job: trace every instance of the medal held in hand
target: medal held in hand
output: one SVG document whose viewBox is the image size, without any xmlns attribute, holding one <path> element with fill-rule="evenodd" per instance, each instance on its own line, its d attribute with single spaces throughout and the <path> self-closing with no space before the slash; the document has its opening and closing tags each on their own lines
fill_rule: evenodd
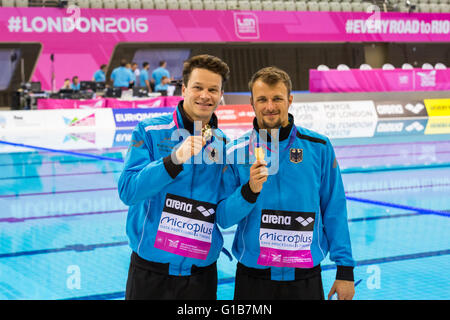
<svg viewBox="0 0 450 320">
<path fill-rule="evenodd" d="M 202 128 L 201 133 L 202 131 L 202 135 L 205 140 L 206 141 L 210 140 L 212 136 L 212 132 L 211 128 L 209 124 L 207 124 Z"/>
<path fill-rule="evenodd" d="M 262 147 L 256 146 L 258 147 L 255 147 L 254 151 L 257 162 L 258 160 L 260 161 L 264 160 L 265 155 L 264 151 Z"/>
</svg>

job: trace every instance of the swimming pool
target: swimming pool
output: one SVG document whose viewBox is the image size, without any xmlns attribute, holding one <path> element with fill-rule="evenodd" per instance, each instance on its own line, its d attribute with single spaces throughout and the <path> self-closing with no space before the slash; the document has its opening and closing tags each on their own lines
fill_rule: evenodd
<svg viewBox="0 0 450 320">
<path fill-rule="evenodd" d="M 127 208 L 117 196 L 117 184 L 126 147 L 106 149 L 89 149 L 67 152 L 46 147 L 21 145 L 23 140 L 3 136 L 2 141 L 9 141 L 10 153 L 0 153 L 0 281 L 0 299 L 123 299 L 131 251 L 125 233 Z M 450 135 L 412 136 L 406 137 L 393 135 L 387 137 L 332 140 L 342 172 L 347 197 L 348 218 L 354 258 L 357 262 L 354 281 L 359 281 L 354 299 L 450 299 L 450 293 L 450 245 Z M 233 299 L 235 260 L 231 261 L 223 253 L 218 260 L 219 279 L 218 299 Z M 321 263 L 325 296 L 331 288 L 336 272 L 335 265 L 327 258 Z M 231 250 L 235 227 L 223 230 L 226 249 Z"/>
</svg>

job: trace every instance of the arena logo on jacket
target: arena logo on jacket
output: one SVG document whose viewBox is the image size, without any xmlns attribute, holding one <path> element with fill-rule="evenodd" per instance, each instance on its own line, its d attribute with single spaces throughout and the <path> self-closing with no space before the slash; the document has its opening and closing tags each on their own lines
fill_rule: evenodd
<svg viewBox="0 0 450 320">
<path fill-rule="evenodd" d="M 260 265 L 278 267 L 312 268 L 313 264 L 312 256 L 310 251 L 313 235 L 315 214 L 311 212 L 292 212 L 276 210 L 262 210 L 259 240 L 260 244 L 260 254 L 257 263 Z"/>
<path fill-rule="evenodd" d="M 171 194 L 167 194 L 156 237 L 154 246 L 159 249 L 183 256 L 204 260 L 207 258 L 211 245 L 215 217 L 216 205 L 206 202 L 198 201 L 183 197 Z"/>
</svg>

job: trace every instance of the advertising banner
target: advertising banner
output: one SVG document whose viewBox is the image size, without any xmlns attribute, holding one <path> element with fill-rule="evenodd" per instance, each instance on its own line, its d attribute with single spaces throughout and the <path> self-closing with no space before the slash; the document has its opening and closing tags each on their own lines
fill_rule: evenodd
<svg viewBox="0 0 450 320">
<path fill-rule="evenodd" d="M 159 97 L 147 98 L 125 99 L 109 98 L 83 99 L 37 99 L 37 109 L 41 110 L 50 109 L 83 109 L 106 108 L 116 109 L 121 108 L 129 109 L 132 108 L 146 108 L 169 107 L 173 107 L 177 106 L 178 102 L 184 98 L 180 96 L 163 96 Z"/>
<path fill-rule="evenodd" d="M 373 136 L 377 120 L 377 115 L 375 110 L 373 101 L 346 101 L 324 102 L 300 103 L 293 103 L 288 112 L 293 114 L 296 124 L 325 135 L 330 138 L 342 138 L 365 137 L 369 137 Z"/>
<path fill-rule="evenodd" d="M 424 101 L 401 101 L 397 100 L 387 101 L 381 101 L 375 100 L 375 108 L 379 118 L 401 118 L 408 117 L 406 118 L 415 117 L 427 117 L 427 111 L 423 102 Z"/>
<path fill-rule="evenodd" d="M 105 108 L 107 100 L 99 98 L 100 99 L 91 99 L 87 100 L 75 99 L 37 99 L 37 110 L 54 109 L 86 109 Z"/>
<path fill-rule="evenodd" d="M 357 12 L 310 12 L 288 11 L 253 11 L 245 12 L 230 10 L 154 10 L 86 9 L 74 7 L 70 8 L 2 8 L 0 12 L 0 42 L 38 42 L 42 44 L 42 51 L 33 76 L 34 81 L 41 81 L 43 90 L 49 90 L 51 86 L 49 77 L 52 69 L 52 63 L 50 57 L 54 56 L 54 67 L 56 71 L 56 88 L 61 88 L 65 77 L 73 74 L 75 69 L 80 79 L 89 80 L 100 65 L 108 61 L 114 49 L 119 43 L 130 42 L 178 43 L 258 42 L 371 42 L 450 42 L 450 14 L 440 13 L 417 13 L 381 12 L 375 7 L 373 13 Z"/>
<path fill-rule="evenodd" d="M 215 113 L 218 116 L 219 126 L 225 125 L 226 126 L 252 126 L 253 120 L 255 116 L 252 106 L 250 104 L 246 105 L 223 105 L 219 106 Z"/>
<path fill-rule="evenodd" d="M 59 110 L 34 110 L 12 111 L 2 111 L 0 114 L 0 131 L 19 130 L 41 130 L 45 131 L 52 130 L 75 131 L 85 131 L 95 129 L 107 129 L 114 128 L 114 121 L 111 109 L 94 109 L 90 110 L 76 109 L 63 109 Z"/>
<path fill-rule="evenodd" d="M 174 109 L 169 107 L 168 108 L 164 108 L 138 109 L 134 108 L 130 109 L 112 109 L 113 115 L 114 117 L 115 127 L 120 128 L 133 128 L 141 121 L 145 119 L 159 116 L 167 114 L 173 113 Z"/>
<path fill-rule="evenodd" d="M 119 129 L 115 131 L 113 146 L 114 147 L 125 147 L 125 148 L 129 147 L 131 141 L 132 135 L 132 129 Z"/>
<path fill-rule="evenodd" d="M 401 69 L 389 70 L 378 69 L 366 70 L 355 69 L 347 70 L 328 70 L 322 71 L 310 69 L 310 77 L 309 88 L 311 92 L 374 92 L 397 91 L 427 91 L 450 90 L 450 69 L 438 70 L 429 70 L 419 69 L 405 70 Z"/>
<path fill-rule="evenodd" d="M 444 116 L 450 116 L 450 99 L 424 99 L 425 106 L 427 110 L 429 117 Z"/>
<path fill-rule="evenodd" d="M 400 120 L 384 120 L 378 121 L 375 132 L 374 136 L 388 136 L 411 135 L 423 135 L 426 127 L 427 127 L 427 123 L 428 119 L 424 119 L 404 120 L 398 119 Z"/>
<path fill-rule="evenodd" d="M 429 118 L 427 125 L 425 129 L 425 134 L 429 135 L 434 134 L 450 134 L 450 117 L 431 117 L 433 118 Z"/>
<path fill-rule="evenodd" d="M 122 108 L 126 109 L 135 108 L 153 108 L 164 107 L 166 106 L 165 101 L 165 97 L 154 97 L 156 98 L 140 99 L 130 100 L 126 100 L 110 98 L 105 98 L 106 102 L 106 108 L 117 109 Z"/>
</svg>

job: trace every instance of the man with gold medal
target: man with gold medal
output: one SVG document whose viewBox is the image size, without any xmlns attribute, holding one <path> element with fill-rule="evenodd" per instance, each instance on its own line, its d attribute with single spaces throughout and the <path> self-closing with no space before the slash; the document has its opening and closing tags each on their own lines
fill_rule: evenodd
<svg viewBox="0 0 450 320">
<path fill-rule="evenodd" d="M 126 299 L 216 299 L 217 285 L 217 269 L 216 262 L 223 247 L 223 237 L 215 222 L 215 213 L 218 201 L 223 193 L 220 189 L 220 179 L 224 166 L 224 161 L 218 161 L 220 153 L 224 153 L 226 138 L 222 131 L 218 129 L 218 121 L 214 112 L 217 108 L 224 92 L 224 85 L 229 77 L 229 68 L 221 59 L 208 55 L 199 55 L 191 58 L 184 63 L 182 93 L 184 100 L 179 103 L 173 114 L 146 119 L 140 122 L 133 132 L 131 145 L 126 156 L 124 168 L 118 183 L 119 197 L 129 207 L 126 230 L 132 252 L 126 288 Z"/>
<path fill-rule="evenodd" d="M 337 266 L 336 279 L 328 295 L 328 299 L 337 292 L 337 298 L 343 300 L 352 299 L 354 294 L 353 269 L 355 265 L 352 255 L 347 220 L 346 198 L 340 173 L 332 145 L 327 137 L 294 124 L 294 116 L 287 111 L 293 100 L 290 79 L 286 72 L 274 67 L 260 69 L 253 75 L 249 83 L 251 93 L 250 102 L 255 112 L 252 130 L 227 146 L 227 165 L 222 177 L 226 198 L 219 203 L 216 214 L 218 223 L 223 229 L 238 224 L 232 248 L 234 257 L 238 260 L 236 274 L 234 300 L 262 299 L 324 299 L 320 264 L 328 253 Z"/>
</svg>

